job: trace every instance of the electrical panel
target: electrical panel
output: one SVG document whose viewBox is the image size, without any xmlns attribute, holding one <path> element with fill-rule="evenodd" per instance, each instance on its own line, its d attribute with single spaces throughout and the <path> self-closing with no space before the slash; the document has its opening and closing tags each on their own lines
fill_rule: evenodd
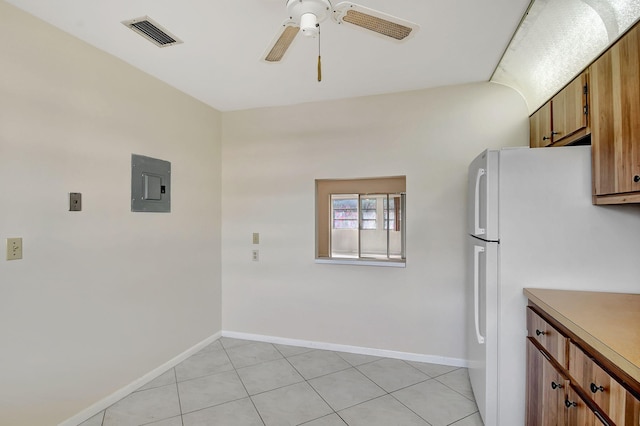
<svg viewBox="0 0 640 426">
<path fill-rule="evenodd" d="M 170 212 L 171 166 L 170 162 L 140 155 L 132 154 L 131 167 L 131 212 Z"/>
</svg>

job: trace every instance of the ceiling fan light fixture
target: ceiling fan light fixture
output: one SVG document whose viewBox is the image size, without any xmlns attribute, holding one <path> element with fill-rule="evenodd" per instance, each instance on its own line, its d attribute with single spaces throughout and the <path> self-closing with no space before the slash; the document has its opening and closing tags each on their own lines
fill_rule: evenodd
<svg viewBox="0 0 640 426">
<path fill-rule="evenodd" d="M 306 13 L 301 16 L 300 28 L 303 34 L 308 37 L 315 37 L 319 34 L 318 20 L 315 14 L 311 13 Z"/>
<path fill-rule="evenodd" d="M 419 28 L 417 24 L 388 14 L 353 3 L 344 1 L 337 4 L 333 7 L 331 0 L 287 0 L 286 7 L 288 14 L 288 19 L 284 21 L 280 30 L 263 57 L 264 62 L 275 63 L 280 62 L 296 37 L 300 32 L 307 38 L 320 37 L 320 26 L 330 15 L 337 24 L 346 24 L 354 28 L 358 28 L 395 42 L 403 42 L 413 36 Z M 320 80 L 320 55 L 318 59 L 319 82 Z M 320 51 L 320 45 L 318 41 L 318 51 Z"/>
</svg>

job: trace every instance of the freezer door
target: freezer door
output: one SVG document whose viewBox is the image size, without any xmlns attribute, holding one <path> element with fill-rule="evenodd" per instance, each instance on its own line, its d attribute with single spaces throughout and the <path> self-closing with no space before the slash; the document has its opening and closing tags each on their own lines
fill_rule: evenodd
<svg viewBox="0 0 640 426">
<path fill-rule="evenodd" d="M 468 186 L 467 209 L 468 214 L 467 223 L 467 233 L 482 239 L 493 241 L 498 241 L 498 173 L 499 151 L 486 150 L 475 159 L 470 165 L 468 169 Z"/>
<path fill-rule="evenodd" d="M 467 299 L 467 358 L 469 362 L 469 376 L 478 408 L 485 425 L 497 425 L 498 399 L 498 358 L 497 354 L 498 344 L 497 340 L 498 332 L 497 326 L 498 316 L 498 244 L 494 242 L 488 242 L 469 236 L 467 240 L 468 268 Z"/>
</svg>

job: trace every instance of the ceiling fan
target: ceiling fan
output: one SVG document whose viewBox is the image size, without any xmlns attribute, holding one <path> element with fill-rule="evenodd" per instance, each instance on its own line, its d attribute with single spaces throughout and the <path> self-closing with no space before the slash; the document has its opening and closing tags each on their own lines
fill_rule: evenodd
<svg viewBox="0 0 640 426">
<path fill-rule="evenodd" d="M 284 21 L 279 32 L 269 46 L 262 60 L 271 63 L 276 63 L 280 62 L 300 31 L 304 36 L 315 37 L 320 33 L 319 25 L 331 15 L 334 21 L 339 24 L 347 24 L 368 30 L 398 42 L 408 39 L 420 28 L 417 24 L 387 14 L 382 12 L 349 2 L 340 2 L 334 7 L 330 0 L 287 0 L 286 7 L 289 18 Z M 318 69 L 319 73 L 318 79 L 320 82 L 320 56 L 319 58 Z"/>
</svg>

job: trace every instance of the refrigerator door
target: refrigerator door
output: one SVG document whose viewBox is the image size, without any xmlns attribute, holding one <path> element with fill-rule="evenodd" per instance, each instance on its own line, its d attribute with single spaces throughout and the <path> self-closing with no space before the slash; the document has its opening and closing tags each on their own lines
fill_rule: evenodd
<svg viewBox="0 0 640 426">
<path fill-rule="evenodd" d="M 486 150 L 477 157 L 470 165 L 468 169 L 467 228 L 467 233 L 481 239 L 492 241 L 499 240 L 498 229 L 498 171 L 499 151 Z"/>
<path fill-rule="evenodd" d="M 498 344 L 497 340 L 498 332 L 498 256 L 499 244 L 494 242 L 489 242 L 468 236 L 467 241 L 468 266 L 467 311 L 467 358 L 469 362 L 469 376 L 478 408 L 485 425 L 497 425 L 498 401 L 498 358 L 497 354 Z"/>
</svg>

